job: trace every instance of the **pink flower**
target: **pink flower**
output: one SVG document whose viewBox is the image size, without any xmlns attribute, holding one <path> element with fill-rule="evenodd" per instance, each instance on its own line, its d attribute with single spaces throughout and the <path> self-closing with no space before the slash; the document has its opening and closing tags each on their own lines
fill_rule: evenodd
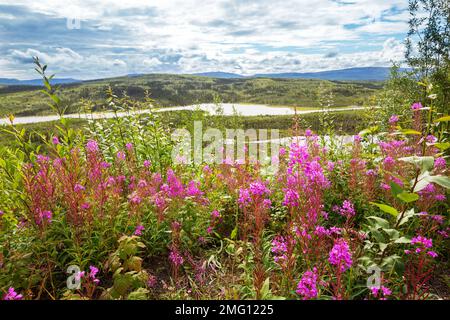
<svg viewBox="0 0 450 320">
<path fill-rule="evenodd" d="M 430 248 L 433 246 L 432 241 L 432 239 L 429 239 L 424 237 L 420 235 L 411 239 L 411 243 L 412 245 L 417 244 L 423 245 L 426 248 Z"/>
<path fill-rule="evenodd" d="M 276 236 L 272 241 L 272 247 L 271 251 L 274 255 L 274 261 L 281 266 L 285 266 L 285 263 L 287 259 L 286 255 L 288 250 L 287 249 L 287 243 L 283 236 Z"/>
<path fill-rule="evenodd" d="M 172 169 L 168 169 L 167 172 L 167 181 L 168 193 L 169 197 L 173 198 L 174 197 L 179 197 L 183 196 L 184 192 L 184 188 L 183 185 L 176 175 Z"/>
<path fill-rule="evenodd" d="M 40 210 L 38 212 L 37 220 L 36 218 L 36 223 L 39 225 L 43 223 L 44 222 L 50 223 L 52 219 L 52 212 L 47 210 L 44 211 Z"/>
<path fill-rule="evenodd" d="M 118 151 L 117 154 L 117 158 L 120 160 L 125 160 L 126 156 L 124 152 L 122 151 Z"/>
<path fill-rule="evenodd" d="M 245 206 L 251 202 L 251 200 L 250 193 L 248 189 L 240 189 L 239 192 L 239 196 L 238 201 L 241 206 Z"/>
<path fill-rule="evenodd" d="M 110 165 L 112 164 L 103 161 L 102 163 L 101 161 L 101 164 L 102 168 L 107 169 L 112 166 Z"/>
<path fill-rule="evenodd" d="M 184 259 L 183 258 L 176 249 L 174 250 L 172 250 L 169 255 L 169 259 L 173 265 L 177 267 L 183 264 L 184 263 Z"/>
<path fill-rule="evenodd" d="M 429 134 L 426 138 L 426 141 L 429 143 L 435 143 L 437 140 L 438 139 L 434 136 L 430 134 L 430 136 Z"/>
<path fill-rule="evenodd" d="M 187 187 L 186 190 L 187 195 L 193 197 L 202 196 L 203 194 L 203 193 L 199 188 L 199 183 L 193 180 L 189 182 Z"/>
<path fill-rule="evenodd" d="M 143 235 L 142 234 L 142 231 L 146 230 L 145 229 L 143 225 L 138 225 L 135 230 L 134 233 L 134 235 L 139 236 Z"/>
<path fill-rule="evenodd" d="M 422 104 L 419 102 L 417 102 L 415 103 L 411 106 L 412 111 L 413 110 L 419 110 L 423 108 Z"/>
<path fill-rule="evenodd" d="M 250 191 L 253 195 L 262 196 L 266 194 L 270 194 L 270 191 L 263 183 L 259 182 L 254 182 L 250 184 Z"/>
<path fill-rule="evenodd" d="M 152 288 L 156 285 L 157 281 L 157 280 L 156 276 L 152 275 L 149 275 L 148 279 L 146 283 L 148 288 Z"/>
<path fill-rule="evenodd" d="M 74 192 L 78 193 L 85 190 L 85 187 L 79 184 L 75 184 L 74 188 Z"/>
<path fill-rule="evenodd" d="M 79 281 L 83 278 L 84 278 L 85 274 L 85 271 L 80 271 L 82 272 L 77 272 L 79 273 L 75 274 L 75 278 L 78 282 Z"/>
<path fill-rule="evenodd" d="M 211 212 L 211 216 L 216 219 L 220 218 L 220 212 L 218 210 L 214 210 Z"/>
<path fill-rule="evenodd" d="M 355 211 L 354 206 L 352 202 L 348 200 L 345 200 L 343 203 L 342 207 L 339 210 L 339 214 L 348 218 L 349 218 L 355 215 Z"/>
<path fill-rule="evenodd" d="M 399 121 L 399 119 L 398 115 L 392 115 L 389 120 L 389 124 L 394 125 Z"/>
<path fill-rule="evenodd" d="M 327 163 L 327 167 L 328 171 L 333 171 L 335 166 L 335 163 L 331 161 L 328 161 Z"/>
<path fill-rule="evenodd" d="M 379 295 L 380 291 L 382 294 L 383 295 L 379 297 L 382 300 L 386 300 L 385 296 L 386 297 L 392 294 L 392 292 L 388 287 L 382 286 L 380 288 L 376 287 L 372 287 L 370 288 L 371 292 L 374 297 L 378 297 Z"/>
<path fill-rule="evenodd" d="M 131 196 L 130 201 L 131 203 L 136 205 L 141 203 L 142 202 L 142 198 L 139 195 L 135 194 Z"/>
<path fill-rule="evenodd" d="M 133 147 L 133 144 L 132 143 L 128 143 L 126 144 L 126 148 L 128 151 L 132 151 Z"/>
<path fill-rule="evenodd" d="M 317 298 L 318 294 L 317 285 L 317 281 L 318 277 L 316 268 L 314 268 L 313 271 L 307 270 L 303 275 L 297 286 L 297 288 L 296 293 L 303 297 L 303 300 L 307 300 Z"/>
<path fill-rule="evenodd" d="M 145 168 L 149 168 L 151 165 L 151 161 L 147 160 L 146 159 L 143 163 L 143 164 Z"/>
<path fill-rule="evenodd" d="M 439 255 L 435 252 L 430 250 L 430 251 L 427 252 L 427 254 L 433 258 L 435 258 Z"/>
<path fill-rule="evenodd" d="M 87 210 L 91 207 L 89 203 L 86 202 L 82 204 L 81 207 L 83 210 Z"/>
<path fill-rule="evenodd" d="M 297 207 L 299 204 L 299 194 L 294 190 L 290 189 L 286 189 L 284 190 L 285 196 L 283 201 L 283 205 L 286 206 Z"/>
<path fill-rule="evenodd" d="M 202 170 L 203 172 L 203 173 L 207 174 L 211 174 L 212 172 L 211 168 L 207 165 L 205 165 Z"/>
<path fill-rule="evenodd" d="M 60 143 L 59 138 L 56 136 L 55 135 L 52 139 L 52 143 L 55 145 L 61 144 Z"/>
<path fill-rule="evenodd" d="M 23 295 L 17 293 L 13 287 L 11 287 L 7 290 L 9 291 L 3 296 L 3 300 L 22 300 L 23 296 Z"/>
<path fill-rule="evenodd" d="M 86 148 L 88 152 L 93 153 L 97 152 L 98 150 L 98 143 L 94 140 L 88 140 L 87 145 L 86 143 Z"/>
<path fill-rule="evenodd" d="M 435 159 L 434 165 L 434 169 L 439 170 L 444 170 L 446 167 L 446 161 L 443 157 L 439 157 Z"/>
<path fill-rule="evenodd" d="M 98 274 L 99 269 L 94 266 L 91 265 L 89 268 L 90 269 L 89 278 L 96 284 L 97 284 L 101 281 L 100 280 L 96 278 L 97 272 Z"/>
<path fill-rule="evenodd" d="M 345 240 L 341 238 L 336 241 L 332 249 L 329 254 L 329 262 L 333 265 L 337 266 L 341 272 L 343 272 L 350 268 L 352 264 L 352 257 L 349 248 L 348 244 Z"/>
</svg>

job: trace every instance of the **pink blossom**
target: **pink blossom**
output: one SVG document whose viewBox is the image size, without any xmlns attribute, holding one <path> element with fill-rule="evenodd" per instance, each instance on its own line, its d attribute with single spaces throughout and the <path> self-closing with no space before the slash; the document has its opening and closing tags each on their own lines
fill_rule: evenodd
<svg viewBox="0 0 450 320">
<path fill-rule="evenodd" d="M 189 182 L 187 188 L 186 187 L 186 192 L 188 196 L 195 197 L 202 196 L 204 193 L 199 189 L 199 185 L 201 185 L 196 181 L 193 180 Z"/>
<path fill-rule="evenodd" d="M 124 159 L 125 161 L 126 156 L 124 152 L 122 151 L 118 151 L 117 153 L 117 157 L 118 159 L 123 161 Z"/>
<path fill-rule="evenodd" d="M 94 140 L 88 140 L 87 145 L 86 143 L 86 148 L 88 152 L 92 153 L 96 153 L 99 149 L 98 148 L 98 143 Z"/>
<path fill-rule="evenodd" d="M 52 143 L 55 145 L 61 144 L 60 143 L 59 138 L 56 136 L 55 135 L 52 139 Z"/>
<path fill-rule="evenodd" d="M 432 241 L 432 239 L 426 238 L 420 235 L 411 239 L 411 244 L 413 245 L 418 244 L 422 245 L 426 248 L 430 248 L 433 246 Z"/>
<path fill-rule="evenodd" d="M 398 115 L 392 115 L 389 120 L 389 124 L 394 125 L 399 121 L 399 119 Z"/>
<path fill-rule="evenodd" d="M 446 167 L 446 161 L 443 157 L 439 157 L 435 159 L 434 165 L 434 169 L 437 170 L 444 170 Z"/>
<path fill-rule="evenodd" d="M 169 255 L 169 259 L 173 265 L 177 267 L 183 264 L 184 263 L 184 259 L 183 258 L 176 249 L 175 249 L 171 251 Z"/>
<path fill-rule="evenodd" d="M 314 267 L 312 271 L 309 270 L 304 273 L 302 277 L 297 286 L 297 288 L 296 293 L 302 296 L 303 300 L 307 300 L 317 298 L 318 294 L 317 285 L 318 276 L 316 267 L 315 269 Z"/>
<path fill-rule="evenodd" d="M 139 236 L 143 235 L 142 234 L 142 230 L 143 232 L 144 230 L 145 229 L 143 225 L 138 225 L 135 230 L 134 233 L 134 235 Z"/>
<path fill-rule="evenodd" d="M 151 165 L 151 161 L 149 160 L 145 160 L 143 163 L 143 164 L 145 168 L 149 168 Z"/>
<path fill-rule="evenodd" d="M 412 111 L 413 110 L 419 110 L 423 108 L 422 104 L 419 102 L 417 102 L 415 103 L 411 106 Z"/>
<path fill-rule="evenodd" d="M 350 268 L 352 264 L 352 257 L 349 248 L 348 244 L 345 240 L 341 238 L 336 241 L 332 249 L 329 254 L 329 262 L 333 265 L 337 266 L 341 272 L 343 272 Z"/>
<path fill-rule="evenodd" d="M 3 300 L 21 300 L 23 299 L 23 295 L 17 293 L 13 287 L 10 287 L 7 292 L 3 297 Z"/>
<path fill-rule="evenodd" d="M 74 192 L 78 193 L 85 190 L 85 187 L 79 184 L 75 184 L 74 188 Z"/>
</svg>

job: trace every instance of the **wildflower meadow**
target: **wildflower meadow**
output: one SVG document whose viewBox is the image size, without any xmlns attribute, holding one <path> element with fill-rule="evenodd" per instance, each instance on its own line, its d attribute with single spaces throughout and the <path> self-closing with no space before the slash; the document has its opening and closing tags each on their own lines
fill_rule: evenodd
<svg viewBox="0 0 450 320">
<path fill-rule="evenodd" d="M 1 146 L 0 174 L 0 293 L 3 300 L 41 299 L 283 299 L 293 300 L 326 299 L 384 300 L 389 299 L 440 299 L 448 297 L 448 289 L 442 289 L 442 275 L 448 274 L 449 195 L 450 183 L 448 160 L 449 140 L 448 131 L 449 115 L 436 112 L 432 85 L 424 84 L 429 96 L 421 102 L 412 101 L 402 114 L 389 114 L 384 122 L 355 134 L 345 141 L 304 128 L 304 139 L 294 139 L 267 155 L 269 163 L 225 157 L 221 163 L 181 163 L 174 152 L 178 143 L 151 108 L 151 98 L 139 102 L 110 93 L 107 102 L 115 112 L 128 112 L 128 116 L 88 121 L 82 129 L 71 127 L 64 115 L 60 97 L 56 94 L 43 65 L 36 59 L 36 65 L 45 85 L 43 92 L 50 98 L 52 108 L 61 118 L 53 131 L 38 134 L 18 128 L 11 116 L 9 125 L 3 128 L 13 140 L 12 146 Z M 149 113 L 130 114 L 137 107 L 150 109 Z"/>
</svg>

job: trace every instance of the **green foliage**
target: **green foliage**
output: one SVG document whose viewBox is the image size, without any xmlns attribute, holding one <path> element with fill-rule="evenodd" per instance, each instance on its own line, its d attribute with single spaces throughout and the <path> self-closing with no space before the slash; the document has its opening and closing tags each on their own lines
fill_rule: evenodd
<svg viewBox="0 0 450 320">
<path fill-rule="evenodd" d="M 140 249 L 144 249 L 145 245 L 135 236 L 123 236 L 118 241 L 119 246 L 116 251 L 112 253 L 107 263 L 108 270 L 113 273 L 112 279 L 113 285 L 104 292 L 103 299 L 110 299 L 144 300 L 148 298 L 149 291 L 146 288 L 146 284 L 148 280 L 148 274 L 142 267 L 142 259 L 137 255 Z"/>
</svg>

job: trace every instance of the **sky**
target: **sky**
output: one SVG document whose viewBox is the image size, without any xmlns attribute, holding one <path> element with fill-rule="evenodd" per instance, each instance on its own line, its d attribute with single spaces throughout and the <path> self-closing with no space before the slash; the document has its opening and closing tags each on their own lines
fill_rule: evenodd
<svg viewBox="0 0 450 320">
<path fill-rule="evenodd" d="M 0 0 L 0 78 L 32 79 L 37 77 L 32 64 L 32 56 L 38 56 L 58 78 L 92 79 L 133 74 L 158 73 L 189 73 L 219 71 L 251 75 L 256 73 L 311 72 L 355 67 L 390 66 L 392 61 L 400 62 L 404 55 L 404 39 L 408 30 L 408 0 L 172 0 L 73 0 L 6 0 Z"/>
</svg>

